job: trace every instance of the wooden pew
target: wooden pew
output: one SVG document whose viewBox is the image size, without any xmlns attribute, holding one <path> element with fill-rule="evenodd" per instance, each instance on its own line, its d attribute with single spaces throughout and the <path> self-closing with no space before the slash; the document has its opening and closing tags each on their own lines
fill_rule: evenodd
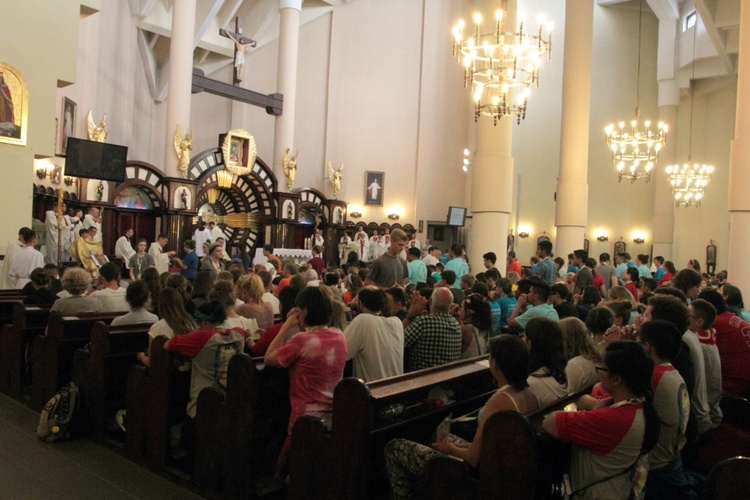
<svg viewBox="0 0 750 500">
<path fill-rule="evenodd" d="M 169 442 L 169 426 L 173 423 L 182 423 L 179 417 L 170 416 L 170 398 L 172 381 L 177 375 L 175 354 L 163 348 L 168 339 L 164 336 L 158 336 L 152 342 L 150 354 L 150 368 L 140 365 L 133 365 L 128 372 L 126 399 L 127 416 L 125 422 L 125 450 L 132 458 L 143 459 L 148 466 L 154 468 L 161 468 L 166 466 Z M 184 406 L 181 413 L 184 420 Z"/>
<path fill-rule="evenodd" d="M 101 321 L 97 321 L 91 328 L 89 349 L 79 349 L 76 353 L 72 379 L 80 389 L 81 401 L 79 417 L 82 423 L 82 427 L 90 437 L 100 438 L 105 435 L 108 422 L 117 410 L 126 408 L 126 393 L 128 373 L 131 366 L 138 364 L 137 354 L 148 349 L 148 333 L 151 323 L 112 327 Z"/>
<path fill-rule="evenodd" d="M 108 324 L 116 317 L 124 312 L 90 313 L 64 316 L 55 311 L 51 311 L 49 318 L 46 335 L 38 335 L 34 341 L 33 364 L 32 394 L 28 406 L 35 411 L 40 411 L 44 405 L 56 392 L 62 385 L 72 380 L 72 369 L 76 350 L 85 346 L 90 340 L 91 327 L 98 321 L 102 321 Z"/>
<path fill-rule="evenodd" d="M 483 406 L 495 390 L 489 369 L 488 356 L 460 361 L 366 384 L 355 378 L 344 379 L 337 385 L 334 395 L 331 432 L 327 431 L 321 420 L 310 417 L 301 417 L 294 425 L 290 455 L 290 498 L 365 498 L 369 495 L 377 496 L 377 489 L 385 488 L 382 477 L 382 455 L 385 444 L 393 438 L 402 437 L 426 442 L 441 420 L 451 413 L 455 416 L 466 414 Z M 453 403 L 442 406 L 429 399 L 430 391 L 438 387 L 453 391 Z"/>
<path fill-rule="evenodd" d="M 25 362 L 26 346 L 32 344 L 36 336 L 44 333 L 49 317 L 49 306 L 28 306 L 19 302 L 14 304 L 12 324 L 3 326 L 0 336 L 0 392 L 15 398 L 20 398 L 22 381 L 26 366 Z"/>
<path fill-rule="evenodd" d="M 479 468 L 471 469 L 461 460 L 450 457 L 439 457 L 428 462 L 421 484 L 423 497 L 428 498 L 451 487 L 449 480 L 463 485 L 462 494 L 454 498 L 476 498 L 483 499 L 504 498 L 515 499 L 556 497 L 553 492 L 560 491 L 563 475 L 569 470 L 571 447 L 542 432 L 541 422 L 548 413 L 565 409 L 576 402 L 582 395 L 590 393 L 590 388 L 561 399 L 525 417 L 515 412 L 506 411 L 490 416 L 484 426 Z"/>
<path fill-rule="evenodd" d="M 244 353 L 233 356 L 228 366 L 226 395 L 218 389 L 210 388 L 203 389 L 198 398 L 195 422 L 196 426 L 196 435 L 193 478 L 196 483 L 215 491 L 223 491 L 223 496 L 229 498 L 248 498 L 253 473 L 251 465 L 252 454 L 253 418 L 256 405 L 258 374 L 256 364 L 250 356 Z"/>
<path fill-rule="evenodd" d="M 16 303 L 21 303 L 26 296 L 20 295 L 20 290 L 15 290 L 16 293 L 10 293 L 0 296 L 0 325 L 11 324 L 13 317 L 13 309 Z"/>
<path fill-rule="evenodd" d="M 229 364 L 227 397 L 217 390 L 204 389 L 199 397 L 196 415 L 196 442 L 194 458 L 194 482 L 212 491 L 237 492 L 249 492 L 250 480 L 259 476 L 263 467 L 257 467 L 261 446 L 256 446 L 256 442 L 264 445 L 269 435 L 269 425 L 281 428 L 281 440 L 285 435 L 289 413 L 288 392 L 288 377 L 285 369 L 264 367 L 262 358 L 251 359 L 247 355 L 237 356 Z M 139 365 L 131 367 L 128 375 L 125 450 L 132 458 L 144 461 L 149 467 L 163 470 L 177 463 L 170 461 L 169 438 L 170 426 L 183 423 L 188 399 L 187 385 L 181 395 L 174 387 L 176 378 L 182 376 L 189 382 L 189 374 L 176 371 L 177 355 L 163 348 L 168 338 L 161 336 L 153 340 L 149 368 Z M 243 457 L 236 462 L 243 468 L 241 473 L 235 473 L 234 465 L 229 466 L 228 457 Z M 266 469 L 271 471 L 273 464 L 266 462 Z M 258 453 L 252 455 L 249 450 L 258 448 Z M 261 406 L 253 401 L 262 401 Z"/>
</svg>

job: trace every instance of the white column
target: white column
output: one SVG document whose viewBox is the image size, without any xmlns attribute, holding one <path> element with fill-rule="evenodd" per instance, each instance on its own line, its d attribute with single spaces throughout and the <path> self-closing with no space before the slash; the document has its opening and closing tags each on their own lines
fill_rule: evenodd
<svg viewBox="0 0 750 500">
<path fill-rule="evenodd" d="M 657 64 L 659 120 L 669 126 L 669 134 L 660 153 L 659 160 L 652 173 L 652 179 L 655 191 L 652 230 L 653 256 L 661 256 L 671 261 L 674 236 L 674 200 L 665 170 L 667 166 L 677 163 L 677 127 L 678 109 L 680 102 L 680 94 L 678 74 L 679 70 L 679 60 L 676 56 L 677 49 L 678 21 L 676 12 L 666 12 L 659 22 L 659 30 Z"/>
<path fill-rule="evenodd" d="M 299 24 L 302 0 L 280 0 L 280 26 L 277 83 L 277 92 L 283 94 L 283 114 L 275 118 L 275 131 L 273 153 L 273 170 L 278 182 L 278 191 L 285 191 L 286 183 L 283 167 L 284 149 L 289 148 L 294 149 L 294 129 L 296 98 L 296 86 L 299 32 Z"/>
<path fill-rule="evenodd" d="M 588 199 L 589 188 L 587 180 L 588 162 L 593 26 L 593 2 L 574 0 L 567 0 L 565 16 L 564 55 L 562 94 L 560 156 L 559 179 L 556 192 L 556 219 L 557 233 L 554 251 L 556 255 L 563 256 L 583 247 L 584 233 L 587 223 Z"/>
<path fill-rule="evenodd" d="M 495 252 L 498 257 L 498 268 L 503 269 L 503 264 L 507 249 L 507 237 L 509 230 L 509 217 L 512 207 L 513 182 L 512 127 L 515 123 L 515 117 L 502 117 L 494 127 L 492 118 L 480 116 L 476 128 L 477 134 L 471 184 L 471 210 L 472 214 L 471 233 L 471 243 L 467 250 L 474 274 L 482 270 L 482 255 L 488 252 Z M 516 25 L 516 0 L 509 0 L 506 8 L 505 19 L 507 32 Z M 483 15 L 488 15 L 495 10 L 484 9 Z"/>
<path fill-rule="evenodd" d="M 729 253 L 728 271 L 730 281 L 746 293 L 750 288 L 750 268 L 747 264 L 747 249 L 750 244 L 750 188 L 750 8 L 742 8 L 740 15 L 739 58 L 738 63 L 735 132 L 735 137 L 731 144 L 729 179 L 728 207 L 730 214 Z"/>
<path fill-rule="evenodd" d="M 196 0 L 181 0 L 172 4 L 172 33 L 170 45 L 169 76 L 169 86 L 167 102 L 167 116 L 164 167 L 165 176 L 182 178 L 183 174 L 177 169 L 178 161 L 174 147 L 174 136 L 177 125 L 180 124 L 180 131 L 182 138 L 190 130 L 193 54 L 195 31 L 195 22 Z"/>
<path fill-rule="evenodd" d="M 677 143 L 677 124 L 679 96 L 678 80 L 659 82 L 660 87 L 659 120 L 669 125 L 669 135 L 660 153 L 659 161 L 652 173 L 652 181 L 655 185 L 654 208 L 652 223 L 653 256 L 662 256 L 667 260 L 671 260 L 674 235 L 674 199 L 671 192 L 671 187 L 665 172 L 666 167 L 677 163 L 676 147 Z M 661 100 L 664 93 L 660 90 L 664 86 L 673 87 L 674 98 Z"/>
</svg>

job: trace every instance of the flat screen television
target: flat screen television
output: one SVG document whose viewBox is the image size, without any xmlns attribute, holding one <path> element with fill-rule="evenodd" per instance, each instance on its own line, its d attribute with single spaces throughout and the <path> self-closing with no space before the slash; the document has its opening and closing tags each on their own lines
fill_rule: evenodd
<svg viewBox="0 0 750 500">
<path fill-rule="evenodd" d="M 465 224 L 467 208 L 463 207 L 458 207 L 450 206 L 447 219 L 447 225 L 452 226 L 463 227 Z"/>
<path fill-rule="evenodd" d="M 65 167 L 65 175 L 118 182 L 125 181 L 125 166 L 127 158 L 128 147 L 68 137 Z"/>
</svg>

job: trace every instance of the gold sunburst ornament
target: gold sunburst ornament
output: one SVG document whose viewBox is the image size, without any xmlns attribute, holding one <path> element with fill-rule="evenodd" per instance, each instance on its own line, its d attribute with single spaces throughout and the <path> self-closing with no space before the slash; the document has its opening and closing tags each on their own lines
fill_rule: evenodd
<svg viewBox="0 0 750 500">
<path fill-rule="evenodd" d="M 257 150 L 255 141 L 252 135 L 247 131 L 243 129 L 232 129 L 227 133 L 222 146 L 222 152 L 225 166 L 229 171 L 238 176 L 247 175 L 251 173 L 257 157 Z"/>
</svg>

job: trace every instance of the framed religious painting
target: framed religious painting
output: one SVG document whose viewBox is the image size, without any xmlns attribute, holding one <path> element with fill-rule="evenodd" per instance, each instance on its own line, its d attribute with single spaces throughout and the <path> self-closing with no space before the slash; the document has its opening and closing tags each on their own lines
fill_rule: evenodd
<svg viewBox="0 0 750 500">
<path fill-rule="evenodd" d="M 365 173 L 365 205 L 379 206 L 383 206 L 384 172 L 368 172 Z"/>
<path fill-rule="evenodd" d="M 621 240 L 614 243 L 614 256 L 615 256 L 620 253 L 625 253 L 627 247 L 625 242 Z"/>
<path fill-rule="evenodd" d="M 76 131 L 76 120 L 77 104 L 68 98 L 63 96 L 62 105 L 61 117 L 62 123 L 59 146 L 60 148 L 59 153 L 64 156 L 67 154 L 67 142 L 69 137 L 75 137 Z"/>
<path fill-rule="evenodd" d="M 28 85 L 22 74 L 13 66 L 4 62 L 0 62 L 0 142 L 17 145 L 26 146 L 28 113 Z"/>
<path fill-rule="evenodd" d="M 226 168 L 234 174 L 238 176 L 246 175 L 250 174 L 255 163 L 257 155 L 257 150 L 254 138 L 250 133 L 243 129 L 232 129 L 225 135 L 222 147 L 222 154 Z"/>
</svg>

